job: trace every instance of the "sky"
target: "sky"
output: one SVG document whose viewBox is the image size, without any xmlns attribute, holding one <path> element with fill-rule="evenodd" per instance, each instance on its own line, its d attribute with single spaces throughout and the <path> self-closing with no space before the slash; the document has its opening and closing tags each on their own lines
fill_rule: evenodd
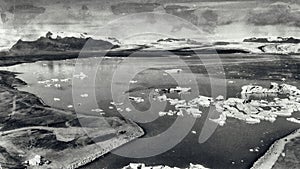
<svg viewBox="0 0 300 169">
<path fill-rule="evenodd" d="M 91 36 L 97 38 L 101 38 L 114 37 L 132 43 L 139 40 L 150 41 L 166 36 L 171 36 L 183 38 L 191 38 L 212 41 L 241 41 L 245 38 L 254 37 L 269 37 L 286 36 L 300 37 L 300 0 L 232 0 L 228 1 L 222 0 L 84 0 L 0 0 L 0 38 L 1 36 L 0 48 L 8 48 L 18 40 L 33 40 L 44 35 L 49 31 L 62 36 Z"/>
</svg>

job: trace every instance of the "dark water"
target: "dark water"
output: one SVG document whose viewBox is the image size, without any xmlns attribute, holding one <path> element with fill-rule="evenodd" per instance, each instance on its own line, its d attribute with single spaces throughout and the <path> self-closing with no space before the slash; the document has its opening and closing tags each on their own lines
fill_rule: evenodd
<svg viewBox="0 0 300 169">
<path fill-rule="evenodd" d="M 43 99 L 45 103 L 51 106 L 63 109 L 75 109 L 67 106 L 73 105 L 80 114 L 99 115 L 91 109 L 99 108 L 103 109 L 106 116 L 120 116 L 124 115 L 136 121 L 146 132 L 145 138 L 151 138 L 169 130 L 170 126 L 177 120 L 185 121 L 185 125 L 191 125 L 191 130 L 184 134 L 184 138 L 172 148 L 160 154 L 146 158 L 129 158 L 110 153 L 86 166 L 82 167 L 87 169 L 98 168 L 120 168 L 132 162 L 141 162 L 150 165 L 158 165 L 163 164 L 171 166 L 186 167 L 191 163 L 203 165 L 210 168 L 249 168 L 268 148 L 273 142 L 299 128 L 299 124 L 289 122 L 284 118 L 278 118 L 274 123 L 261 121 L 261 123 L 252 125 L 229 117 L 224 126 L 216 128 L 208 140 L 203 143 L 197 142 L 208 114 L 209 109 L 202 109 L 203 115 L 193 123 L 193 118 L 186 117 L 168 116 L 159 117 L 157 112 L 165 110 L 172 109 L 172 106 L 153 101 L 151 93 L 155 88 L 165 88 L 179 86 L 192 88 L 192 92 L 186 96 L 176 95 L 172 96 L 187 99 L 196 98 L 199 94 L 211 97 L 212 85 L 218 89 L 226 88 L 226 98 L 233 97 L 240 97 L 240 87 L 247 84 L 256 84 L 267 86 L 272 82 L 276 81 L 280 83 L 282 78 L 286 79 L 287 83 L 298 86 L 299 82 L 295 77 L 298 72 L 282 65 L 299 63 L 299 58 L 295 61 L 283 60 L 277 57 L 261 57 L 259 63 L 256 57 L 246 57 L 242 59 L 240 55 L 225 58 L 221 58 L 223 65 L 224 72 L 216 68 L 217 60 L 206 56 L 203 61 L 193 58 L 175 58 L 171 57 L 157 58 L 129 58 L 125 59 L 117 58 L 107 58 L 101 61 L 96 58 L 83 59 L 76 62 L 75 60 L 53 61 L 30 63 L 7 67 L 1 69 L 23 73 L 17 76 L 29 84 L 19 89 L 35 94 Z M 123 102 L 122 109 L 129 107 L 134 111 L 119 113 L 115 106 L 110 104 L 112 100 L 116 102 Z M 162 145 L 154 144 L 145 144 L 136 149 L 140 152 L 149 151 Z M 141 103 L 127 102 L 124 96 L 142 97 L 145 101 Z M 183 70 L 179 73 L 165 73 L 163 69 L 175 69 L 176 67 Z M 73 78 L 73 74 L 79 75 L 82 71 L 87 77 L 82 79 L 78 78 Z M 52 80 L 49 88 L 38 81 Z M 272 72 L 266 72 L 265 65 L 272 67 Z M 251 152 L 248 150 L 257 148 L 259 152 Z M 146 117 L 149 121 L 142 121 L 140 117 Z M 279 75 L 275 77 L 267 74 L 276 74 L 276 70 Z M 254 70 L 249 69 L 249 65 L 257 68 Z M 294 117 L 299 117 L 299 113 L 294 113 Z M 167 139 L 162 144 L 168 146 Z M 89 94 L 82 98 L 81 94 Z M 212 69 L 209 73 L 205 69 Z M 137 81 L 130 84 L 130 80 Z M 217 91 L 217 93 L 224 93 L 224 91 Z M 53 100 L 58 97 L 60 101 Z M 139 112 L 145 114 L 140 116 Z M 132 141 L 131 145 L 136 144 Z"/>
</svg>

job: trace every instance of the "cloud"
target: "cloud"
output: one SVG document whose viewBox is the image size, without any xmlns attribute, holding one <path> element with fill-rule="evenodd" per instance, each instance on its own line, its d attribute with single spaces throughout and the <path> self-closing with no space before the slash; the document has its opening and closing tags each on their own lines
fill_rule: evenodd
<svg viewBox="0 0 300 169">
<path fill-rule="evenodd" d="M 116 15 L 124 14 L 128 14 L 144 12 L 153 12 L 155 8 L 159 7 L 161 5 L 157 3 L 117 3 L 119 4 L 112 5 L 111 8 L 112 12 Z"/>
<path fill-rule="evenodd" d="M 281 2 L 277 2 L 263 7 L 257 8 L 250 12 L 247 21 L 249 23 L 260 26 L 269 25 L 285 25 L 300 26 L 299 21 L 300 23 L 300 13 L 299 9 L 295 8 L 295 5 L 293 9 L 290 4 Z"/>
</svg>

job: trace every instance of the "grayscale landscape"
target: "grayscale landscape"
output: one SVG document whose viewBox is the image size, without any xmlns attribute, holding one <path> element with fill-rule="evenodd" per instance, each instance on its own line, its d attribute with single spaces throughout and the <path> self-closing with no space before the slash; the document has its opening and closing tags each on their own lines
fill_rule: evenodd
<svg viewBox="0 0 300 169">
<path fill-rule="evenodd" d="M 215 0 L 211 1 L 201 0 L 83 0 L 19 0 L 15 1 L 0 0 L 1 25 L 0 34 L 0 169 L 46 168 L 122 169 L 297 169 L 300 165 L 300 36 L 299 32 L 300 4 L 295 0 Z"/>
</svg>

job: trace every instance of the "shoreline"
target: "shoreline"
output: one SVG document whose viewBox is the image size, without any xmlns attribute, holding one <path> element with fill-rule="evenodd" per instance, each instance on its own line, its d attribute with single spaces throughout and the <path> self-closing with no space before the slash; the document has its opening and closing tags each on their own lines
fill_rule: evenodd
<svg viewBox="0 0 300 169">
<path fill-rule="evenodd" d="M 278 159 L 282 154 L 284 150 L 286 145 L 291 142 L 292 142 L 292 140 L 298 137 L 300 137 L 300 129 L 297 129 L 297 130 L 286 136 L 275 141 L 269 148 L 266 153 L 255 162 L 251 168 L 252 169 L 272 169 L 278 160 Z"/>
<path fill-rule="evenodd" d="M 26 92 L 20 91 L 15 87 L 23 85 L 27 83 L 16 77 L 16 73 L 7 71 L 0 71 L 0 95 L 4 102 L 0 102 L 0 107 L 2 112 L 0 116 L 0 154 L 3 154 L 0 158 L 2 168 L 21 167 L 27 166 L 26 161 L 30 161 L 33 157 L 37 155 L 52 163 L 48 164 L 39 164 L 28 167 L 39 168 L 65 168 L 72 169 L 79 168 L 91 162 L 116 148 L 117 148 L 144 135 L 143 129 L 133 122 L 129 120 L 125 120 L 115 117 L 100 117 L 96 119 L 88 117 L 83 118 L 93 123 L 103 121 L 100 125 L 87 127 L 81 127 L 75 112 L 66 110 L 56 109 L 44 104 L 41 99 L 33 94 Z M 35 140 L 35 144 L 30 142 L 31 139 Z M 99 137 L 101 141 L 93 141 Z"/>
</svg>

